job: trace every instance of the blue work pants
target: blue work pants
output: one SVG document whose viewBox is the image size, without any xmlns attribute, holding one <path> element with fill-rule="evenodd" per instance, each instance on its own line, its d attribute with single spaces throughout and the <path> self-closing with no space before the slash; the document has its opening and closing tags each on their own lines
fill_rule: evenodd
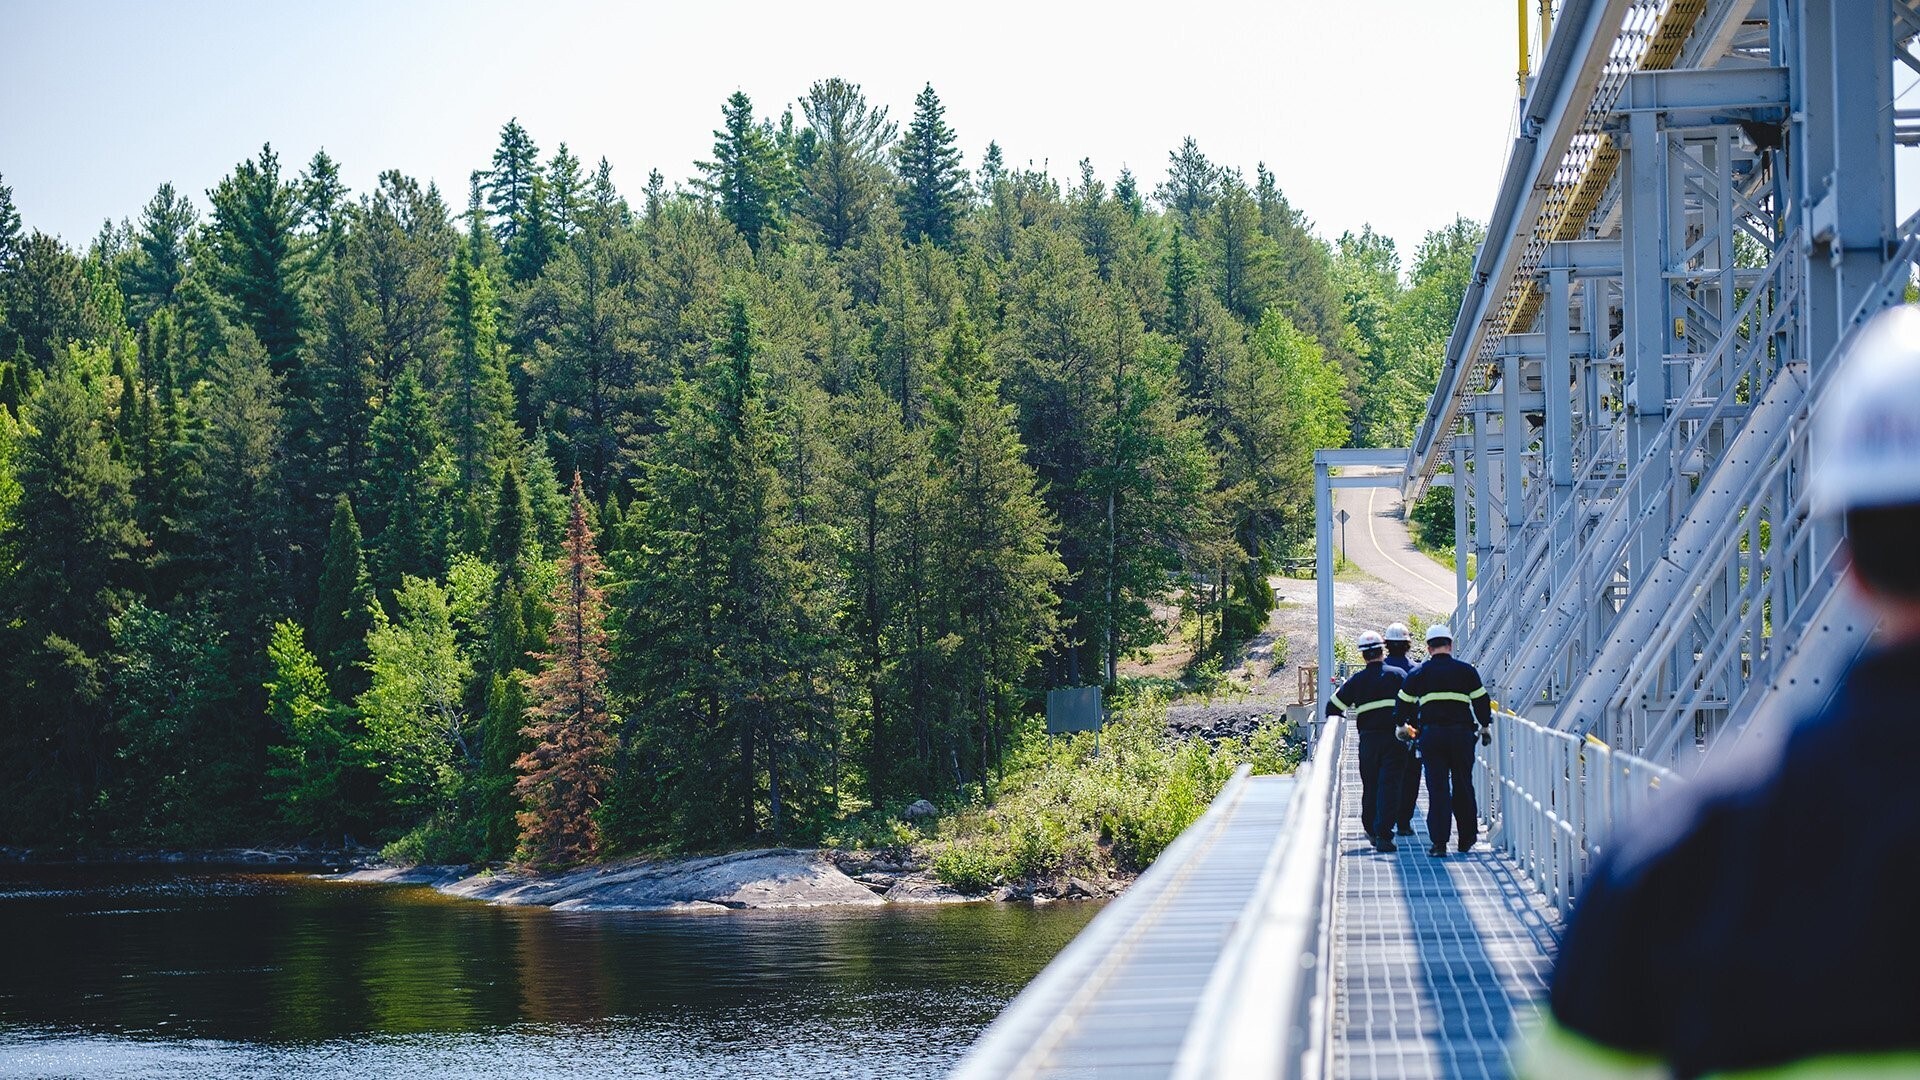
<svg viewBox="0 0 1920 1080">
<path fill-rule="evenodd" d="M 1371 836 L 1392 836 L 1398 812 L 1398 803 L 1408 753 L 1391 731 L 1361 731 L 1359 735 L 1359 767 L 1362 784 L 1361 814 L 1364 830 Z"/>
<path fill-rule="evenodd" d="M 1429 805 L 1427 818 L 1431 844 L 1443 847 L 1448 843 L 1452 825 L 1457 822 L 1462 844 L 1471 844 L 1477 837 L 1477 810 L 1472 777 L 1476 732 L 1472 725 L 1430 725 L 1421 731 L 1419 741 L 1424 766 Z"/>
<path fill-rule="evenodd" d="M 1398 801 L 1396 820 L 1401 828 L 1410 831 L 1422 777 L 1421 764 L 1414 747 L 1409 743 L 1401 743 L 1405 759 L 1402 771 L 1402 783 Z"/>
</svg>

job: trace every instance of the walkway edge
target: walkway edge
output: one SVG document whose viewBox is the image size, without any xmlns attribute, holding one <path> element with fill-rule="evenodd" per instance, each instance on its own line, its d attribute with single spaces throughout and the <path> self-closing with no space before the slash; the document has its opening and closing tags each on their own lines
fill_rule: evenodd
<svg viewBox="0 0 1920 1080">
<path fill-rule="evenodd" d="M 1051 1049 L 1072 1026 L 1074 1002 L 1097 989 L 1104 976 L 1125 953 L 1127 939 L 1136 926 L 1155 917 L 1157 907 L 1166 897 L 1195 852 L 1210 843 L 1245 790 L 1252 767 L 1242 764 L 1201 817 L 1181 833 L 1118 899 L 1101 912 L 1007 1007 L 983 1033 L 950 1075 L 951 1080 L 992 1080 L 1040 1075 Z"/>
<path fill-rule="evenodd" d="M 1273 850 L 1251 905 L 1228 941 L 1184 1043 L 1173 1075 L 1179 1080 L 1255 1076 L 1290 1078 L 1324 1076 L 1330 1019 L 1328 1008 L 1331 964 L 1319 961 L 1329 955 L 1334 877 L 1332 851 L 1347 724 L 1326 727 L 1307 767 L 1310 774 L 1295 790 L 1285 839 Z"/>
</svg>

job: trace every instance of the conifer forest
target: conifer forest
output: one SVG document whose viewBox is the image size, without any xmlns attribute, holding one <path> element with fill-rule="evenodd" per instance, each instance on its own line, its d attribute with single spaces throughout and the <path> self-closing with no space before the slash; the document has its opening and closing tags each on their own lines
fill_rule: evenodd
<svg viewBox="0 0 1920 1080">
<path fill-rule="evenodd" d="M 1314 449 L 1404 445 L 1422 413 L 1480 235 L 1462 219 L 1405 253 L 1371 229 L 1326 239 L 1262 164 L 1216 163 L 1190 138 L 1170 150 L 1163 184 L 1081 163 L 1063 176 L 1009 162 L 985 132 L 954 132 L 931 85 L 900 115 L 833 78 L 768 109 L 737 92 L 717 108 L 710 161 L 633 179 L 509 120 L 463 193 L 386 171 L 370 191 L 348 191 L 325 151 L 295 163 L 264 147 L 203 194 L 164 186 L 80 250 L 23 222 L 0 176 L 0 774 L 0 844 L 408 843 L 421 858 L 566 864 L 615 853 L 807 842 L 862 806 L 990 799 L 1009 751 L 1034 735 L 1047 688 L 1119 683 L 1142 651 L 1177 630 L 1198 662 L 1229 653 L 1264 626 L 1274 601 L 1267 575 L 1311 548 Z"/>
</svg>

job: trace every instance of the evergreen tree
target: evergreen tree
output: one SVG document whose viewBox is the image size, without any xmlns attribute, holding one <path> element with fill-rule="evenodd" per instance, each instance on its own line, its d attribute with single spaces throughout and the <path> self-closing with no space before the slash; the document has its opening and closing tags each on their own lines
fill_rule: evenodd
<svg viewBox="0 0 1920 1080">
<path fill-rule="evenodd" d="M 0 175 L 0 275 L 12 270 L 18 257 L 21 243 L 22 220 L 13 201 L 12 188 L 4 183 L 4 177 Z"/>
<path fill-rule="evenodd" d="M 437 386 L 446 348 L 448 321 L 445 277 L 457 243 L 444 202 L 432 186 L 423 190 L 416 181 L 392 170 L 381 173 L 375 191 L 363 197 L 354 212 L 354 227 L 347 241 L 345 258 L 356 290 L 370 317 L 372 350 L 376 373 L 382 385 L 390 384 L 402 369 L 414 366 L 428 386 Z"/>
<path fill-rule="evenodd" d="M 514 219 L 511 235 L 504 239 L 505 265 L 510 281 L 521 284 L 535 280 L 553 258 L 558 246 L 558 227 L 552 216 L 552 207 L 545 176 L 535 171 L 528 182 L 528 196 L 520 216 Z"/>
<path fill-rule="evenodd" d="M 344 262 L 337 262 L 319 287 L 314 306 L 314 330 L 308 361 L 295 384 L 299 389 L 292 410 L 292 477 L 297 493 L 296 504 L 305 508 L 327 505 L 336 494 L 355 491 L 368 480 L 368 437 L 381 384 L 375 361 L 375 340 L 379 333 L 374 313 L 355 286 L 351 270 Z"/>
<path fill-rule="evenodd" d="M 1209 249 L 1215 293 L 1230 313 L 1247 322 L 1258 320 L 1275 291 L 1274 271 L 1276 259 L 1274 240 L 1261 230 L 1258 205 L 1237 170 L 1221 173 L 1218 192 L 1202 232 Z"/>
<path fill-rule="evenodd" d="M 515 791 L 528 807 L 520 815 L 522 857 L 541 865 L 565 865 L 591 859 L 601 844 L 595 817 L 611 775 L 609 760 L 614 744 L 605 686 L 607 663 L 604 593 L 598 584 L 604 573 L 587 518 L 589 509 L 578 472 L 573 479 L 568 535 L 551 603 L 556 617 L 549 649 L 538 657 L 540 669 L 528 685 L 527 725 L 523 733 L 535 745 L 515 763 L 522 775 Z"/>
<path fill-rule="evenodd" d="M 527 214 L 529 206 L 537 201 L 533 189 L 534 177 L 539 174 L 538 150 L 526 131 L 514 117 L 503 127 L 498 146 L 492 158 L 492 168 L 487 175 L 488 206 L 493 216 L 494 233 L 500 244 L 506 246 L 511 244 Z"/>
<path fill-rule="evenodd" d="M 887 109 L 870 107 L 858 84 L 835 78 L 814 83 L 799 104 L 814 136 L 814 154 L 800 175 L 800 214 L 815 226 L 828 249 L 837 251 L 854 242 L 871 227 L 871 217 L 885 198 L 888 181 L 885 153 L 895 136 L 897 126 L 887 121 Z"/>
<path fill-rule="evenodd" d="M 201 578 L 197 592 L 210 601 L 231 641 L 241 684 L 250 695 L 260 682 L 248 668 L 260 662 L 271 623 L 287 607 L 290 561 L 283 490 L 283 414 L 278 380 L 269 369 L 270 358 L 250 332 L 237 328 L 212 360 L 193 461 L 198 481 L 189 516 Z"/>
<path fill-rule="evenodd" d="M 723 128 L 714 131 L 713 160 L 696 163 L 702 175 L 696 186 L 710 197 L 755 252 L 776 240 L 780 226 L 780 205 L 791 183 L 786 161 L 767 126 L 755 122 L 750 98 L 736 90 L 722 107 Z"/>
<path fill-rule="evenodd" d="M 212 282 L 235 306 L 240 323 L 251 331 L 270 356 L 274 373 L 284 376 L 296 370 L 307 313 L 300 293 L 305 276 L 295 233 L 301 214 L 294 187 L 282 180 L 278 158 L 270 146 L 264 146 L 256 160 L 243 161 L 209 193 L 213 217 L 206 233 Z"/>
<path fill-rule="evenodd" d="M 69 344 L 92 339 L 88 308 L 92 293 L 82 261 L 69 252 L 58 240 L 35 230 L 11 255 L 12 268 L 0 278 L 0 356 L 43 373 L 56 367 L 56 358 Z"/>
<path fill-rule="evenodd" d="M 459 486 L 457 502 L 477 530 L 486 520 L 480 510 L 495 484 L 494 473 L 511 451 L 513 399 L 504 354 L 496 328 L 497 305 L 486 269 L 471 263 L 465 250 L 457 250 L 447 286 L 447 306 L 452 348 L 444 389 L 445 425 L 451 439 Z"/>
<path fill-rule="evenodd" d="M 383 595 L 397 588 L 405 575 L 434 580 L 445 571 L 449 515 L 447 493 L 454 471 L 444 448 L 440 428 L 416 375 L 409 369 L 403 371 L 374 419 L 370 439 L 370 465 L 360 501 L 368 523 L 370 561 L 376 586 Z"/>
<path fill-rule="evenodd" d="M 547 219 L 551 224 L 556 242 L 563 242 L 578 230 L 587 197 L 580 159 L 562 142 L 557 148 L 547 167 L 546 178 Z"/>
<path fill-rule="evenodd" d="M 973 777 L 989 799 L 988 772 L 1000 766 L 1018 703 L 1018 689 L 1039 650 L 1049 644 L 1056 620 L 1054 591 L 1066 574 L 1051 542 L 1056 527 L 1041 498 L 1014 424 L 1014 409 L 1001 401 L 990 358 L 975 336 L 964 309 L 956 317 L 933 400 L 932 450 L 936 541 L 933 563 L 945 648 L 949 750 L 974 761 Z"/>
<path fill-rule="evenodd" d="M 143 324 L 160 308 L 171 302 L 187 271 L 189 240 L 199 217 L 190 199 L 176 194 L 172 184 L 164 182 L 143 210 L 133 253 L 122 276 L 121 286 L 134 322 Z"/>
<path fill-rule="evenodd" d="M 348 190 L 340 178 L 337 163 L 322 149 L 316 152 L 297 182 L 299 218 L 310 232 L 310 242 L 315 260 L 314 269 L 322 271 L 341 251 L 346 236 L 350 206 L 347 202 Z"/>
<path fill-rule="evenodd" d="M 950 243 L 958 220 L 965 206 L 965 175 L 955 135 L 944 120 L 944 107 L 929 83 L 916 97 L 914 115 L 901 142 L 894 148 L 902 187 L 899 196 L 904 235 L 909 242 L 928 240 L 941 247 Z"/>
<path fill-rule="evenodd" d="M 72 835 L 74 816 L 90 803 L 111 756 L 105 661 L 111 645 L 110 620 L 124 609 L 135 555 L 145 542 L 134 521 L 130 469 L 109 454 L 105 408 L 72 365 L 64 365 L 43 381 L 24 405 L 11 474 L 20 489 L 10 513 L 0 519 L 0 567 L 9 571 L 0 582 L 0 652 L 9 658 L 4 667 L 5 693 L 0 694 L 0 748 L 14 761 L 36 763 L 30 770 L 10 770 L 0 785 L 0 833 L 22 839 Z"/>
<path fill-rule="evenodd" d="M 351 701 L 365 690 L 366 637 L 379 617 L 378 603 L 367 571 L 360 530 L 349 497 L 344 493 L 338 496 L 318 588 L 319 595 L 311 618 L 309 638 L 315 655 L 326 670 L 328 686 L 336 700 Z"/>
<path fill-rule="evenodd" d="M 755 366 L 755 337 L 743 301 L 730 303 L 729 330 L 720 356 L 707 366 L 698 384 L 681 383 L 670 393 L 666 425 L 645 465 L 642 507 L 646 557 L 632 559 L 614 675 L 635 710 L 642 758 L 656 762 L 652 786 L 659 818 L 687 840 L 751 835 L 761 830 L 760 800 L 766 797 L 769 827 L 778 835 L 790 814 L 810 814 L 821 795 L 826 748 L 806 736 L 822 729 L 824 703 L 800 674 L 819 669 L 818 658 L 804 654 L 817 640 L 799 630 L 820 620 L 800 606 L 813 597 L 779 472 L 784 448 L 776 434 Z"/>
<path fill-rule="evenodd" d="M 1157 200 L 1173 214 L 1180 229 L 1191 239 L 1200 236 L 1201 224 L 1211 211 L 1219 189 L 1222 171 L 1203 154 L 1192 136 L 1187 136 L 1178 150 L 1169 153 L 1169 166 L 1167 179 L 1156 192 Z"/>
</svg>

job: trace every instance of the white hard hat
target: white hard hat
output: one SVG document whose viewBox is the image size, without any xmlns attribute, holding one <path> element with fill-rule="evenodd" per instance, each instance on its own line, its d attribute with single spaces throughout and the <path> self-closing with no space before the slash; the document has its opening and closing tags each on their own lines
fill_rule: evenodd
<svg viewBox="0 0 1920 1080">
<path fill-rule="evenodd" d="M 1427 629 L 1425 637 L 1426 641 L 1431 642 L 1437 640 L 1451 640 L 1453 635 L 1449 626 L 1443 623 L 1439 623 L 1431 626 Z"/>
<path fill-rule="evenodd" d="M 1404 623 L 1394 622 L 1385 629 L 1384 640 L 1388 642 L 1410 642 L 1411 638 L 1408 628 Z"/>
<path fill-rule="evenodd" d="M 1369 630 L 1361 633 L 1358 637 L 1356 643 L 1358 648 L 1362 650 L 1379 649 L 1384 647 L 1384 640 L 1379 633 Z"/>
<path fill-rule="evenodd" d="M 1834 514 L 1857 508 L 1920 503 L 1920 306 L 1902 305 L 1880 313 L 1861 329 L 1844 356 L 1838 357 L 1831 388 L 1814 417 L 1812 497 L 1816 513 Z"/>
</svg>

